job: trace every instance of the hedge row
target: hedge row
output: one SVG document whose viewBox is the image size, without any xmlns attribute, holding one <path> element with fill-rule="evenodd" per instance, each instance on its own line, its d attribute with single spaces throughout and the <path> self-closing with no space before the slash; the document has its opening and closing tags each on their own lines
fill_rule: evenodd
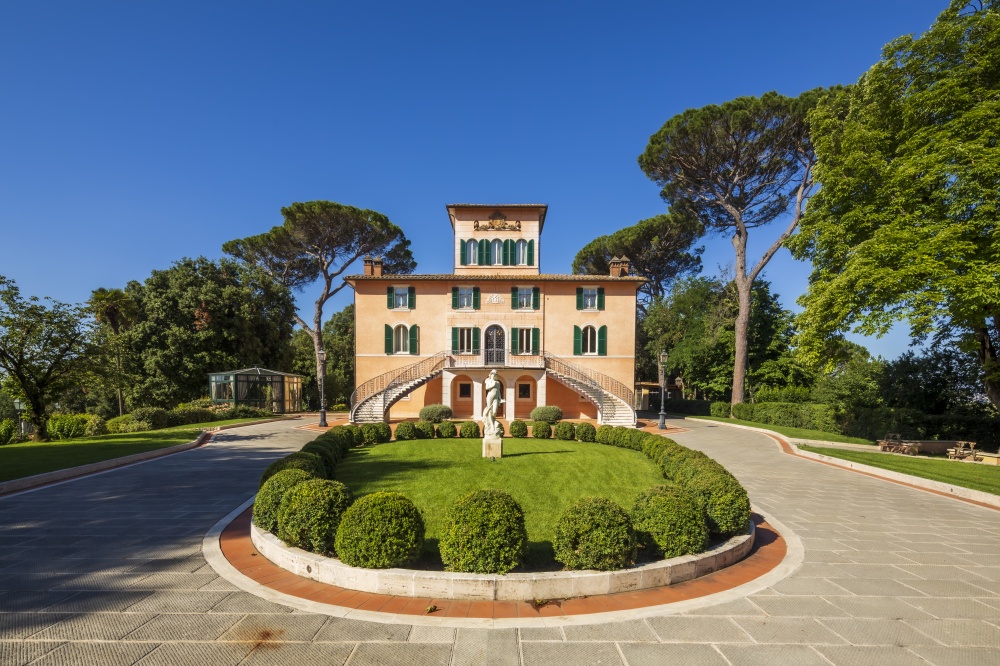
<svg viewBox="0 0 1000 666">
<path fill-rule="evenodd" d="M 828 432 L 837 432 L 838 428 L 834 410 L 830 405 L 813 403 L 793 403 L 764 402 L 760 403 L 742 403 L 732 405 L 732 416 L 738 419 L 764 424 L 818 430 Z"/>
</svg>

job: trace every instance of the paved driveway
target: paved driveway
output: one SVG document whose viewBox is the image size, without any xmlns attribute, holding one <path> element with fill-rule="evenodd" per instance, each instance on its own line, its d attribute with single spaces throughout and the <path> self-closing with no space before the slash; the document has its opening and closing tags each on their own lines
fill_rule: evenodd
<svg viewBox="0 0 1000 666">
<path fill-rule="evenodd" d="M 283 423 L 246 427 L 219 435 L 211 445 L 185 453 L 0 500 L 0 665 L 229 664 L 361 665 L 564 664 L 776 664 L 1000 664 L 1000 513 L 781 454 L 769 438 L 708 423 L 684 422 L 691 431 L 675 436 L 680 443 L 707 451 L 739 476 L 756 504 L 795 531 L 805 545 L 805 563 L 788 578 L 753 596 L 693 612 L 610 624 L 524 629 L 462 629 L 371 623 L 297 612 L 238 590 L 209 568 L 199 551 L 205 531 L 253 493 L 261 470 L 271 461 L 314 437 Z"/>
</svg>

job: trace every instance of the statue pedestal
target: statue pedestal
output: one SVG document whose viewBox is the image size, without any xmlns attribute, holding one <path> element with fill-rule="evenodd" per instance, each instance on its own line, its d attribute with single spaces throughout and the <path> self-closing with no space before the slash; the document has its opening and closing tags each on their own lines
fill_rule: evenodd
<svg viewBox="0 0 1000 666">
<path fill-rule="evenodd" d="M 493 458 L 498 459 L 502 457 L 502 438 L 493 436 L 494 437 L 484 437 L 483 440 L 482 456 L 485 458 Z"/>
</svg>

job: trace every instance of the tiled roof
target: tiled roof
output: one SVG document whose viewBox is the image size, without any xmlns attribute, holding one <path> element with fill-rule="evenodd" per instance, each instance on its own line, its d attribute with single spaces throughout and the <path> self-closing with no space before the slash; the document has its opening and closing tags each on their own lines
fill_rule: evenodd
<svg viewBox="0 0 1000 666">
<path fill-rule="evenodd" d="M 346 276 L 345 281 L 391 281 L 395 282 L 418 281 L 512 281 L 523 282 L 527 281 L 546 282 L 566 281 L 571 282 L 607 282 L 616 281 L 642 283 L 647 279 L 638 276 L 614 277 L 607 275 L 564 274 L 485 274 L 434 274 L 384 275 L 380 276 L 358 275 Z"/>
</svg>

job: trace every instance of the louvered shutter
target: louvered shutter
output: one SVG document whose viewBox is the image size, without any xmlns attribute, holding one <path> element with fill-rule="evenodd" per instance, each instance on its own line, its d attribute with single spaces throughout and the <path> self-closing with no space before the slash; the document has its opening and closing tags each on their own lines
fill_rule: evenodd
<svg viewBox="0 0 1000 666">
<path fill-rule="evenodd" d="M 576 287 L 576 308 L 578 311 L 584 309 L 584 304 L 583 291 L 584 291 L 582 287 Z"/>
<path fill-rule="evenodd" d="M 506 266 L 512 264 L 511 257 L 511 249 L 510 245 L 512 241 L 505 239 L 502 245 L 502 265 Z"/>
<path fill-rule="evenodd" d="M 459 287 L 452 287 L 452 309 L 459 309 Z"/>
<path fill-rule="evenodd" d="M 519 328 L 511 328 L 511 335 L 510 350 L 511 354 L 518 354 L 520 350 L 519 349 Z"/>
<path fill-rule="evenodd" d="M 480 289 L 479 287 L 473 287 L 473 308 L 479 311 L 481 302 Z"/>
<path fill-rule="evenodd" d="M 480 342 L 481 332 L 479 327 L 474 327 L 472 332 L 473 334 L 473 338 L 472 342 L 473 346 L 472 353 L 478 354 L 480 350 Z"/>
<path fill-rule="evenodd" d="M 517 310 L 519 306 L 519 291 L 518 287 L 514 286 L 511 289 L 511 310 Z"/>
<path fill-rule="evenodd" d="M 605 308 L 605 291 L 603 287 L 599 287 L 597 291 L 597 309 L 603 311 Z"/>
<path fill-rule="evenodd" d="M 540 288 L 536 287 L 532 287 L 532 309 L 536 310 L 540 309 Z"/>
<path fill-rule="evenodd" d="M 534 355 L 540 355 L 540 329 L 536 327 L 531 329 L 531 353 Z"/>
<path fill-rule="evenodd" d="M 390 325 L 386 324 L 385 327 L 385 354 L 392 354 L 394 350 L 393 349 L 393 330 Z"/>
<path fill-rule="evenodd" d="M 460 265 L 467 265 L 468 263 L 467 250 L 466 241 L 461 239 L 459 240 L 460 246 Z"/>
<path fill-rule="evenodd" d="M 459 328 L 455 327 L 452 327 L 451 332 L 451 337 L 452 341 L 451 348 L 452 353 L 459 353 Z"/>
<path fill-rule="evenodd" d="M 527 265 L 532 266 L 534 265 L 534 239 L 528 241 L 527 252 Z"/>
<path fill-rule="evenodd" d="M 600 327 L 598 331 L 598 356 L 607 356 L 607 325 Z"/>
<path fill-rule="evenodd" d="M 394 308 L 394 288 L 390 286 L 387 289 L 387 306 L 390 310 Z"/>
<path fill-rule="evenodd" d="M 477 262 L 479 266 L 487 265 L 487 258 L 488 252 L 487 241 L 484 239 L 480 239 L 478 243 L 477 251 L 478 257 L 477 256 L 478 261 Z"/>
<path fill-rule="evenodd" d="M 574 326 L 573 350 L 573 354 L 578 356 L 582 354 L 582 332 L 580 326 Z"/>
<path fill-rule="evenodd" d="M 415 355 L 419 354 L 419 326 L 413 325 L 409 330 L 409 352 L 411 355 Z"/>
<path fill-rule="evenodd" d="M 410 286 L 407 290 L 407 300 L 409 309 L 415 309 L 415 287 Z"/>
</svg>

